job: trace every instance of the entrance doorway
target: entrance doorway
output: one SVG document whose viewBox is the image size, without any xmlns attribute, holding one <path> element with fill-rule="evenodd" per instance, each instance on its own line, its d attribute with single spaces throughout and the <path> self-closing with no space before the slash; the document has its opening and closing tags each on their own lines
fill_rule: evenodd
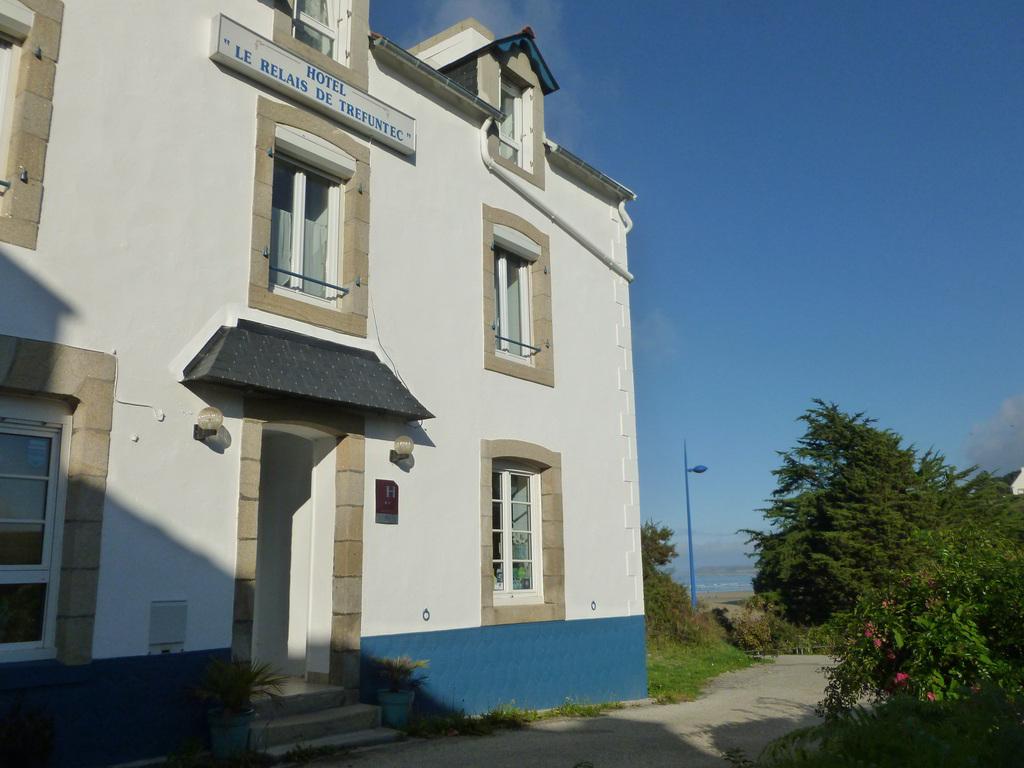
<svg viewBox="0 0 1024 768">
<path fill-rule="evenodd" d="M 326 681 L 329 671 L 332 604 L 332 575 L 335 504 L 335 459 L 337 439 L 307 427 L 266 424 L 262 440 L 253 631 L 253 657 L 280 672 L 314 682 Z"/>
</svg>

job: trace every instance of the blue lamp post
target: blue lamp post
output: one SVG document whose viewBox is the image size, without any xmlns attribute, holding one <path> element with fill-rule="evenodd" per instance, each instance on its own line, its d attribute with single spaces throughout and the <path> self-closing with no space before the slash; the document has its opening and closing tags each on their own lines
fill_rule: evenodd
<svg viewBox="0 0 1024 768">
<path fill-rule="evenodd" d="M 687 527 L 691 606 L 693 610 L 697 609 L 697 601 L 695 571 L 690 505 L 689 483 L 688 479 L 691 472 L 699 474 L 707 471 L 707 467 L 703 465 L 689 466 L 685 439 L 684 442 L 685 491 L 686 499 Z"/>
</svg>

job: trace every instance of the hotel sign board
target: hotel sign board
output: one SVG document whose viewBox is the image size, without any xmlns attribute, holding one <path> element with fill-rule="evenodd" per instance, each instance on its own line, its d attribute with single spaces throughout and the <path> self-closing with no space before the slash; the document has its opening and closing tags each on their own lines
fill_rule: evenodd
<svg viewBox="0 0 1024 768">
<path fill-rule="evenodd" d="M 399 512 L 399 486 L 395 481 L 382 479 L 375 479 L 375 522 L 385 524 L 397 524 Z"/>
<path fill-rule="evenodd" d="M 294 100 L 316 109 L 336 121 L 404 154 L 411 155 L 416 151 L 416 124 L 413 118 L 384 103 L 291 53 L 222 14 L 213 18 L 210 60 L 236 71 Z"/>
</svg>

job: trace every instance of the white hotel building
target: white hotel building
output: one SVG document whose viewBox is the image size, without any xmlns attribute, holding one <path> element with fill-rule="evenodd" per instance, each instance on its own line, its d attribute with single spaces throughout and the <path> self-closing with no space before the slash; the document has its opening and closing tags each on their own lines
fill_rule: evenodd
<svg viewBox="0 0 1024 768">
<path fill-rule="evenodd" d="M 530 30 L 498 38 L 471 18 L 408 50 L 369 29 L 368 0 L 233 0 L 170 2 L 0 0 L 0 641 L 0 718 L 16 703 L 50 712 L 56 723 L 55 765 L 102 765 L 164 754 L 203 733 L 203 709 L 187 695 L 212 655 L 257 658 L 334 695 L 333 709 L 375 701 L 369 657 L 408 655 L 431 662 L 419 706 L 480 712 L 506 701 L 529 707 L 643 697 L 646 687 L 627 247 L 629 189 L 580 160 L 544 132 L 545 101 L 559 90 Z"/>
</svg>

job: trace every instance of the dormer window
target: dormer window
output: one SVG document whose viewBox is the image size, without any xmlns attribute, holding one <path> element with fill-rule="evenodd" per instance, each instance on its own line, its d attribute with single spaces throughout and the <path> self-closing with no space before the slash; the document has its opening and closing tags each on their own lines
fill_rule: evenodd
<svg viewBox="0 0 1024 768">
<path fill-rule="evenodd" d="M 496 121 L 496 128 L 490 148 L 491 155 L 499 165 L 543 188 L 543 167 L 544 163 L 543 144 L 540 138 L 543 134 L 543 98 L 538 89 L 536 76 L 522 54 L 499 62 L 497 100 L 503 117 Z"/>
<path fill-rule="evenodd" d="M 524 149 L 524 127 L 523 90 L 517 86 L 503 79 L 501 83 L 501 109 L 505 116 L 499 127 L 499 152 L 500 156 L 523 167 L 522 161 L 525 156 Z"/>
<path fill-rule="evenodd" d="M 347 24 L 349 13 L 347 0 L 295 0 L 293 21 L 295 38 L 343 64 L 348 62 L 348 45 Z"/>
</svg>

